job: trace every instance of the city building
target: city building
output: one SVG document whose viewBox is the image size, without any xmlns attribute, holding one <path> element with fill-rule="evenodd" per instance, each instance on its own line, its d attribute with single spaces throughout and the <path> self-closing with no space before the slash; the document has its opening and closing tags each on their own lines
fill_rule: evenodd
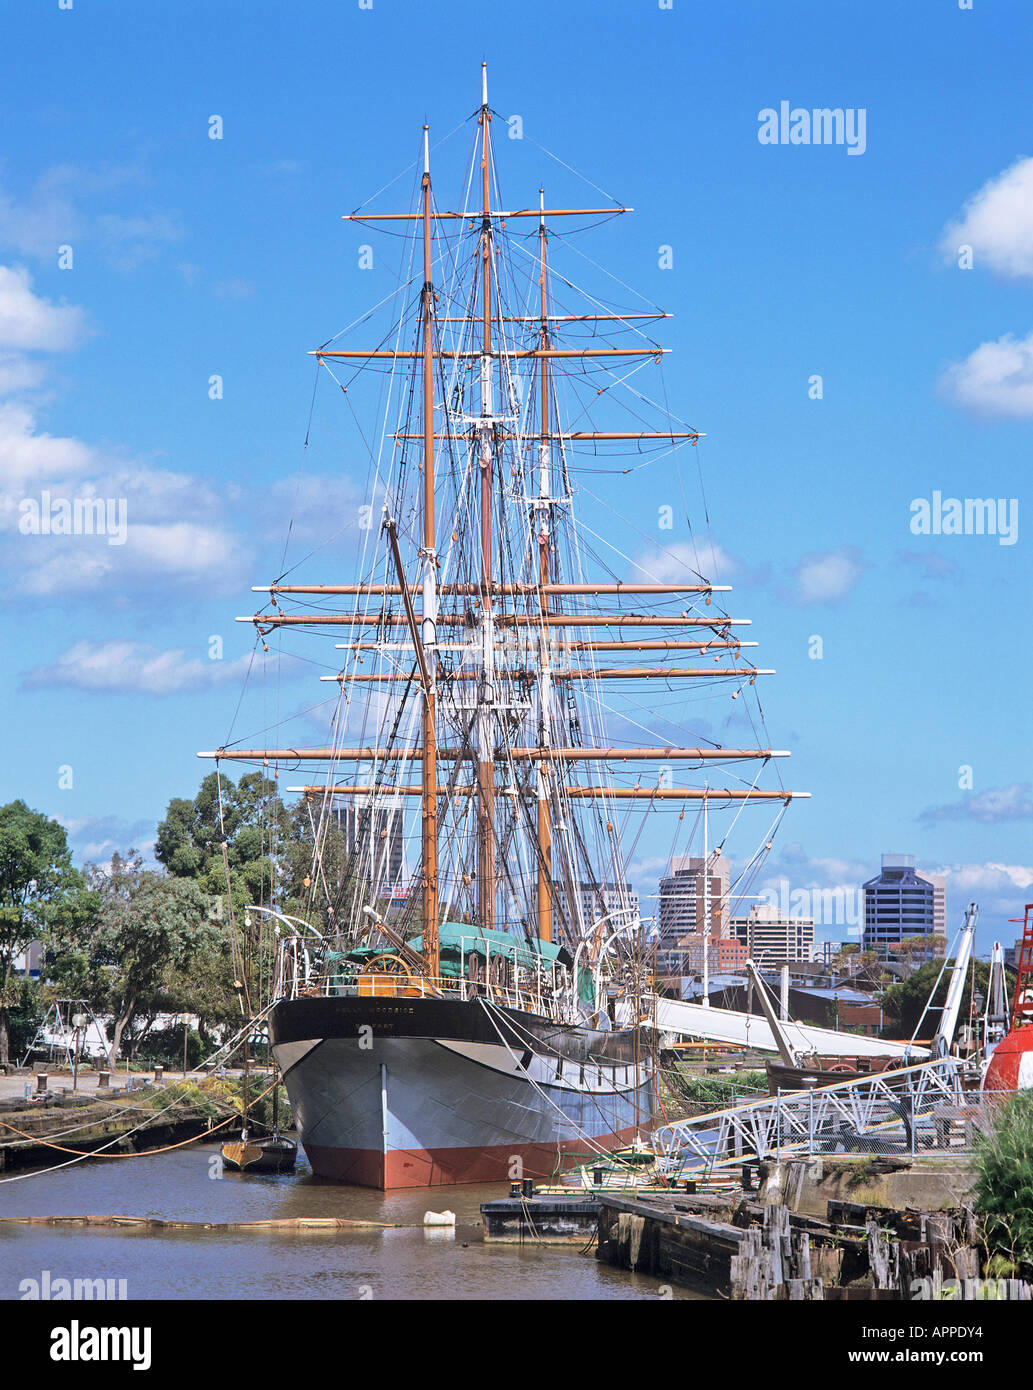
<svg viewBox="0 0 1033 1390">
<path fill-rule="evenodd" d="M 744 969 L 748 954 L 745 944 L 736 937 L 710 937 L 707 942 L 707 974 L 712 975 L 737 972 Z M 704 938 L 702 933 L 691 933 L 679 939 L 677 947 L 680 957 L 679 973 L 683 975 L 702 975 L 704 966 Z"/>
<path fill-rule="evenodd" d="M 1019 936 L 1016 940 L 1013 946 L 1004 948 L 1003 953 L 1004 964 L 1014 969 L 1018 969 L 1020 960 L 1023 941 L 1023 937 Z"/>
<path fill-rule="evenodd" d="M 42 957 L 42 942 L 33 940 L 22 952 L 14 956 L 11 964 L 13 973 L 17 975 L 26 975 L 36 978 L 40 977 Z"/>
<path fill-rule="evenodd" d="M 372 812 L 366 798 L 354 798 L 334 805 L 333 814 L 342 832 L 347 852 L 357 857 L 360 871 L 378 896 L 392 896 L 408 888 L 404 848 L 404 816 L 401 808 L 381 807 Z"/>
<path fill-rule="evenodd" d="M 917 937 L 945 937 L 945 880 L 942 876 L 916 873 L 914 855 L 900 854 L 882 854 L 880 875 L 864 883 L 864 918 L 862 949 L 885 956 L 904 940 Z M 945 947 L 931 945 L 927 956 L 943 955 Z"/>
<path fill-rule="evenodd" d="M 709 856 L 709 874 L 705 873 L 706 862 L 702 856 L 673 856 L 669 874 L 659 882 L 657 965 L 661 973 L 681 974 L 682 948 L 678 942 L 687 935 L 708 935 L 712 938 L 726 938 L 730 935 L 727 922 L 727 906 L 730 878 L 730 863 L 723 854 L 714 853 Z"/>
<path fill-rule="evenodd" d="M 772 904 L 762 903 L 752 907 L 747 916 L 730 918 L 730 929 L 749 956 L 760 969 L 776 963 L 811 962 L 814 950 L 814 923 L 812 918 L 785 914 Z"/>
<path fill-rule="evenodd" d="M 566 887 L 554 886 L 554 907 L 572 926 L 579 927 L 581 922 L 587 927 L 603 917 L 611 924 L 611 930 L 616 930 L 622 925 L 634 923 L 639 918 L 639 897 L 628 884 L 582 882 L 578 886 L 578 901 L 572 903 Z"/>
</svg>

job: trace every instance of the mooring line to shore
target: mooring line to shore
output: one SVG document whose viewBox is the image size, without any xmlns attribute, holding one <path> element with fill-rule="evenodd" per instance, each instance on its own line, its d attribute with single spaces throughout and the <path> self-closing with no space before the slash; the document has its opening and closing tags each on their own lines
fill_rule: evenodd
<svg viewBox="0 0 1033 1390">
<path fill-rule="evenodd" d="M 65 1162 L 50 1167 L 0 1178 L 0 1185 L 32 1178 L 63 1169 L 92 1158 L 121 1158 L 142 1157 L 167 1151 L 197 1142 L 200 1136 L 156 1149 L 130 1153 L 110 1154 L 105 1152 L 147 1126 L 148 1121 L 143 1121 L 95 1150 L 83 1151 L 55 1145 L 33 1135 L 26 1135 L 0 1120 L 1 1125 L 45 1147 L 76 1155 Z M 228 1057 L 242 1044 L 256 1024 L 270 1012 L 274 1005 L 270 1004 L 257 1014 L 228 1042 L 221 1045 L 205 1065 L 211 1067 L 222 1054 Z M 154 1112 L 153 1119 L 167 1113 L 194 1091 L 200 1091 L 208 1077 L 189 1083 L 184 1080 L 170 1081 L 155 1094 L 159 1096 L 175 1087 L 186 1086 L 184 1092 L 161 1110 Z M 204 1132 L 212 1133 L 240 1117 L 235 1114 Z M 256 1100 L 260 1100 L 279 1084 L 280 1077 L 278 1072 L 276 1079 Z"/>
<path fill-rule="evenodd" d="M 38 1136 L 28 1134 L 1 1120 L 0 1126 L 42 1146 L 54 1149 L 59 1152 L 75 1154 L 79 1157 L 93 1157 L 109 1159 L 124 1159 L 156 1155 L 197 1142 L 201 1136 L 196 1136 L 157 1148 L 126 1153 L 108 1153 L 100 1151 L 87 1151 L 72 1149 L 52 1143 Z M 230 1116 L 207 1129 L 204 1134 L 211 1134 L 240 1119 L 239 1113 L 235 1112 Z M 119 1143 L 145 1126 L 145 1121 L 112 1140 L 111 1144 Z M 272 1091 L 280 1083 L 278 1075 L 276 1080 L 252 1102 L 257 1103 Z M 167 1113 L 178 1101 L 156 1113 L 156 1117 Z M 96 1121 L 101 1125 L 105 1121 Z"/>
</svg>

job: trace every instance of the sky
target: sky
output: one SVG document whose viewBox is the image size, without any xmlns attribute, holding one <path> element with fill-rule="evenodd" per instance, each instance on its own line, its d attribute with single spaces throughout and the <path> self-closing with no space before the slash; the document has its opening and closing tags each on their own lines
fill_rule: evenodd
<svg viewBox="0 0 1033 1390">
<path fill-rule="evenodd" d="M 857 889 L 888 851 L 914 853 L 920 869 L 946 874 L 949 931 L 972 899 L 982 906 L 978 950 L 1012 940 L 1033 880 L 1027 468 L 1033 431 L 1033 43 L 1025 0 L 925 0 L 920 4 L 582 2 L 472 3 L 155 3 L 151 0 L 50 0 L 5 7 L 0 98 L 0 564 L 4 585 L 0 802 L 19 797 L 63 822 L 80 861 L 150 844 L 170 796 L 192 796 L 205 769 L 194 754 L 225 739 L 254 635 L 231 620 L 280 569 L 290 515 L 289 554 L 346 555 L 327 519 L 356 506 L 358 470 L 331 411 L 311 412 L 316 348 L 394 287 L 389 254 L 360 269 L 367 234 L 341 217 L 402 175 L 380 206 L 406 205 L 423 122 L 429 122 L 442 184 L 459 171 L 466 144 L 447 138 L 480 103 L 480 62 L 489 62 L 490 102 L 514 137 L 499 152 L 515 201 L 610 195 L 635 209 L 578 244 L 644 297 L 667 308 L 665 391 L 697 429 L 717 581 L 734 585 L 732 612 L 752 618 L 760 665 L 777 670 L 761 694 L 772 746 L 793 750 L 787 783 L 812 793 L 786 815 L 762 883 L 802 890 Z M 41 534 L 45 499 L 111 499 L 102 535 Z M 780 136 L 785 111 L 842 110 L 845 141 L 829 144 Z M 671 485 L 648 478 L 631 504 L 634 523 L 653 529 Z M 961 503 L 961 533 L 923 521 L 938 499 Z M 978 532 L 964 500 L 994 501 L 995 535 Z M 325 699 L 308 677 L 289 698 Z M 657 867 L 644 859 L 635 869 L 644 892 Z M 818 937 L 843 939 L 846 927 L 823 922 Z"/>
</svg>

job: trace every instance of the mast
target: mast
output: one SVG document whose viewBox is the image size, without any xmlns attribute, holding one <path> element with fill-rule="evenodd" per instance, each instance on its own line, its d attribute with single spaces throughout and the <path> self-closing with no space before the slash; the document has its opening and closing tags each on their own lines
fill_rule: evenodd
<svg viewBox="0 0 1033 1390">
<path fill-rule="evenodd" d="M 785 805 L 801 793 L 759 787 L 763 765 L 787 754 L 743 739 L 732 746 L 674 731 L 667 713 L 637 701 L 634 686 L 659 681 L 677 698 L 731 682 L 733 701 L 762 675 L 738 629 L 749 624 L 711 601 L 728 590 L 688 571 L 680 584 L 637 563 L 643 582 L 612 572 L 584 575 L 566 462 L 615 443 L 617 455 L 649 448 L 660 458 L 702 437 L 680 421 L 640 414 L 641 392 L 624 429 L 565 428 L 563 387 L 571 367 L 590 385 L 622 385 L 625 375 L 660 364 L 665 350 L 632 321 L 665 318 L 664 313 L 608 313 L 600 300 L 561 314 L 552 293 L 548 218 L 621 214 L 629 208 L 547 208 L 542 188 L 535 207 L 493 208 L 491 121 L 485 64 L 472 138 L 482 177 L 462 211 L 432 207 L 428 127 L 424 125 L 421 194 L 407 213 L 352 213 L 351 221 L 396 227 L 423 248 L 423 280 L 413 341 L 383 337 L 371 347 L 338 347 L 335 338 L 313 354 L 324 368 L 352 373 L 400 366 L 406 381 L 405 409 L 385 425 L 385 444 L 398 450 L 398 490 L 383 526 L 390 543 L 385 573 L 375 568 L 358 583 L 263 584 L 269 610 L 237 618 L 264 634 L 285 627 L 326 636 L 346 626 L 342 671 L 321 677 L 376 711 L 379 693 L 390 715 L 376 715 L 376 736 L 355 738 L 356 747 L 229 747 L 199 756 L 287 765 L 303 779 L 321 762 L 341 769 L 324 794 L 396 799 L 421 808 L 419 885 L 426 975 L 440 975 L 440 917 L 457 901 L 482 928 L 511 927 L 508 890 L 541 939 L 554 941 L 564 882 L 574 936 L 580 935 L 580 891 L 570 875 L 582 858 L 593 874 L 593 837 L 601 842 L 603 824 L 593 803 L 616 803 L 636 815 L 704 803 L 704 965 L 712 927 L 709 811 L 749 803 Z M 537 248 L 527 245 L 525 301 L 507 305 L 507 218 L 537 217 Z M 464 263 L 434 294 L 431 236 L 437 227 L 468 249 Z M 627 726 L 584 741 L 578 712 L 582 695 L 617 714 L 632 701 Z M 443 448 L 445 537 L 440 569 L 436 529 L 436 451 Z M 527 419 L 509 396 L 513 364 L 532 386 Z M 434 373 L 451 378 L 436 429 Z M 675 785 L 672 762 L 698 785 Z M 286 613 L 280 598 L 315 598 Z M 591 425 L 585 408 L 569 424 Z M 728 771 L 708 776 L 711 762 Z"/>
<path fill-rule="evenodd" d="M 548 501 L 551 486 L 550 471 L 548 358 L 545 354 L 549 346 L 547 298 L 546 237 L 544 211 L 544 189 L 539 189 L 540 324 L 539 343 L 542 354 L 540 361 L 540 416 L 538 520 L 540 611 L 544 619 L 549 614 L 549 541 L 550 537 Z M 548 765 L 543 755 L 537 771 L 537 913 L 538 935 L 541 940 L 551 941 L 553 937 L 551 828 L 548 795 Z M 539 746 L 544 752 L 550 741 L 551 702 L 550 637 L 547 624 L 543 621 L 540 634 L 540 675 L 538 688 L 540 713 Z"/>
<path fill-rule="evenodd" d="M 436 617 L 435 449 L 433 373 L 434 296 L 431 261 L 431 185 L 429 165 L 429 127 L 424 125 L 424 168 L 422 180 L 423 214 L 423 432 L 424 436 L 423 463 L 424 480 L 423 505 L 422 588 L 423 592 L 422 639 L 424 654 L 422 768 L 422 861 L 421 866 L 422 946 L 432 978 L 439 975 L 438 901 L 438 818 L 436 712 Z"/>
<path fill-rule="evenodd" d="M 486 63 L 482 63 L 482 103 L 479 116 L 481 133 L 482 202 L 481 255 L 482 335 L 480 369 L 480 419 L 477 431 L 480 486 L 482 616 L 482 678 L 477 710 L 478 786 L 477 811 L 477 889 L 478 915 L 481 927 L 489 930 L 495 927 L 496 866 L 494 837 L 495 781 L 493 712 L 494 694 L 494 619 L 492 593 L 492 495 L 493 479 L 492 330 L 492 238 L 490 204 L 490 153 L 489 128 L 491 116 L 488 104 Z"/>
<path fill-rule="evenodd" d="M 705 1007 L 709 1006 L 709 949 L 711 930 L 711 888 L 709 854 L 709 826 L 708 822 L 709 806 L 708 799 L 704 798 L 703 807 L 704 858 L 703 862 L 704 884 L 703 961 L 703 992 L 702 1003 Z"/>
</svg>

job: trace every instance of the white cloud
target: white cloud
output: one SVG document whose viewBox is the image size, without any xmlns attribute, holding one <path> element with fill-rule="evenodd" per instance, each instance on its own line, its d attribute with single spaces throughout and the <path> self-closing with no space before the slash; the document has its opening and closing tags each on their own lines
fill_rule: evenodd
<svg viewBox="0 0 1033 1390">
<path fill-rule="evenodd" d="M 130 597 L 149 582 L 172 580 L 202 584 L 211 590 L 230 590 L 244 578 L 245 560 L 243 541 L 219 521 L 226 502 L 207 482 L 182 474 L 114 460 L 75 439 L 53 436 L 40 431 L 34 413 L 26 405 L 10 402 L 0 407 L 0 567 L 8 570 L 17 591 L 38 596 L 91 592 L 109 583 L 117 583 L 120 598 Z M 110 535 L 21 534 L 18 527 L 24 499 L 41 499 L 44 490 L 54 499 L 98 498 L 108 500 L 126 520 L 124 543 L 109 544 Z"/>
<path fill-rule="evenodd" d="M 116 815 L 67 817 L 59 813 L 53 817 L 66 829 L 70 846 L 79 860 L 107 864 L 116 851 L 124 856 L 132 849 L 139 853 L 146 866 L 154 865 L 153 851 L 156 835 L 156 822 L 146 820 L 128 821 Z"/>
<path fill-rule="evenodd" d="M 44 363 L 31 359 L 19 353 L 11 353 L 0 351 L 0 398 L 28 391 L 34 391 L 42 385 L 46 376 L 47 369 Z"/>
<path fill-rule="evenodd" d="M 362 540 L 367 533 L 360 530 L 362 520 L 372 529 L 372 540 L 376 539 L 381 520 L 380 503 L 361 496 L 351 478 L 343 475 L 297 474 L 280 479 L 247 499 L 269 540 L 283 544 L 289 523 L 292 542 L 318 546 L 331 542 Z"/>
<path fill-rule="evenodd" d="M 25 675 L 22 683 L 26 688 L 65 687 L 81 690 L 162 695 L 204 690 L 240 680 L 250 659 L 244 656 L 236 661 L 214 661 L 190 655 L 185 649 L 160 650 L 149 645 L 127 640 L 96 643 L 85 640 L 76 643 L 52 664 L 36 667 Z"/>
<path fill-rule="evenodd" d="M 846 597 L 856 585 L 866 567 L 854 547 L 844 546 L 832 551 L 805 555 L 795 570 L 795 599 L 802 604 L 820 603 L 837 603 Z"/>
<path fill-rule="evenodd" d="M 1033 278 L 1033 158 L 1028 157 L 1019 160 L 1002 173 L 989 180 L 965 205 L 960 217 L 946 227 L 941 237 L 940 248 L 945 260 L 956 262 L 960 246 L 972 246 L 974 265 L 986 264 L 991 270 L 1008 277 Z"/>
<path fill-rule="evenodd" d="M 183 238 L 183 229 L 178 213 L 151 208 L 126 214 L 96 207 L 99 201 L 131 186 L 148 182 L 138 166 L 115 166 L 99 169 L 62 164 L 45 172 L 32 187 L 17 195 L 0 187 L 0 248 L 54 263 L 60 245 L 71 245 L 76 252 L 83 245 L 95 244 L 113 267 L 129 271 L 160 254 L 163 248 Z"/>
<path fill-rule="evenodd" d="M 737 569 L 737 563 L 721 546 L 702 536 L 697 542 L 674 542 L 640 554 L 632 563 L 635 574 L 630 577 L 637 581 L 644 575 L 650 582 L 665 583 L 691 582 L 703 578 L 717 583 Z"/>
<path fill-rule="evenodd" d="M 78 307 L 56 304 L 33 293 L 31 275 L 25 268 L 0 265 L 0 398 L 38 389 L 44 382 L 47 370 L 45 362 L 27 354 L 70 350 L 86 336 L 85 314 Z M 0 478 L 6 471 L 6 460 L 0 454 Z"/>
<path fill-rule="evenodd" d="M 1020 916 L 1023 904 L 1030 901 L 1030 890 L 1033 885 L 1033 866 L 990 861 L 983 863 L 959 863 L 941 866 L 933 871 L 946 877 L 948 916 L 946 924 L 948 940 L 952 938 L 960 923 L 962 907 L 970 902 L 978 903 L 984 924 L 999 918 L 999 924 L 994 922 L 994 934 L 1006 943 L 1013 938 L 1009 932 L 1021 935 L 1021 925 L 1011 927 L 1004 925 L 1009 919 Z"/>
<path fill-rule="evenodd" d="M 973 820 L 987 823 L 1033 818 L 1033 800 L 1030 795 L 1031 784 L 1018 782 L 1002 788 L 989 788 L 984 791 L 966 795 L 959 802 L 926 809 L 921 814 L 920 819 L 930 821 L 956 821 Z"/>
<path fill-rule="evenodd" d="M 79 477 L 92 467 L 100 466 L 99 455 L 76 439 L 56 437 L 39 431 L 33 411 L 27 405 L 11 402 L 0 406 L 0 489 L 3 493 L 20 492 L 39 483 L 62 483 Z"/>
<path fill-rule="evenodd" d="M 1015 907 L 1017 899 L 1033 885 L 1033 867 L 1025 865 L 1012 865 L 990 861 L 982 864 L 957 864 L 940 868 L 935 871 L 948 877 L 948 888 L 962 891 L 966 894 L 999 894 L 1005 899 L 1009 908 Z"/>
<path fill-rule="evenodd" d="M 55 305 L 33 293 L 30 273 L 22 267 L 0 266 L 0 349 L 61 351 L 69 349 L 80 341 L 85 331 L 83 310 L 73 306 Z"/>
<path fill-rule="evenodd" d="M 1021 340 L 1008 333 L 997 340 L 983 343 L 964 359 L 949 366 L 940 379 L 941 389 L 956 403 L 978 414 L 1016 418 L 1033 418 L 1033 332 Z"/>
</svg>

